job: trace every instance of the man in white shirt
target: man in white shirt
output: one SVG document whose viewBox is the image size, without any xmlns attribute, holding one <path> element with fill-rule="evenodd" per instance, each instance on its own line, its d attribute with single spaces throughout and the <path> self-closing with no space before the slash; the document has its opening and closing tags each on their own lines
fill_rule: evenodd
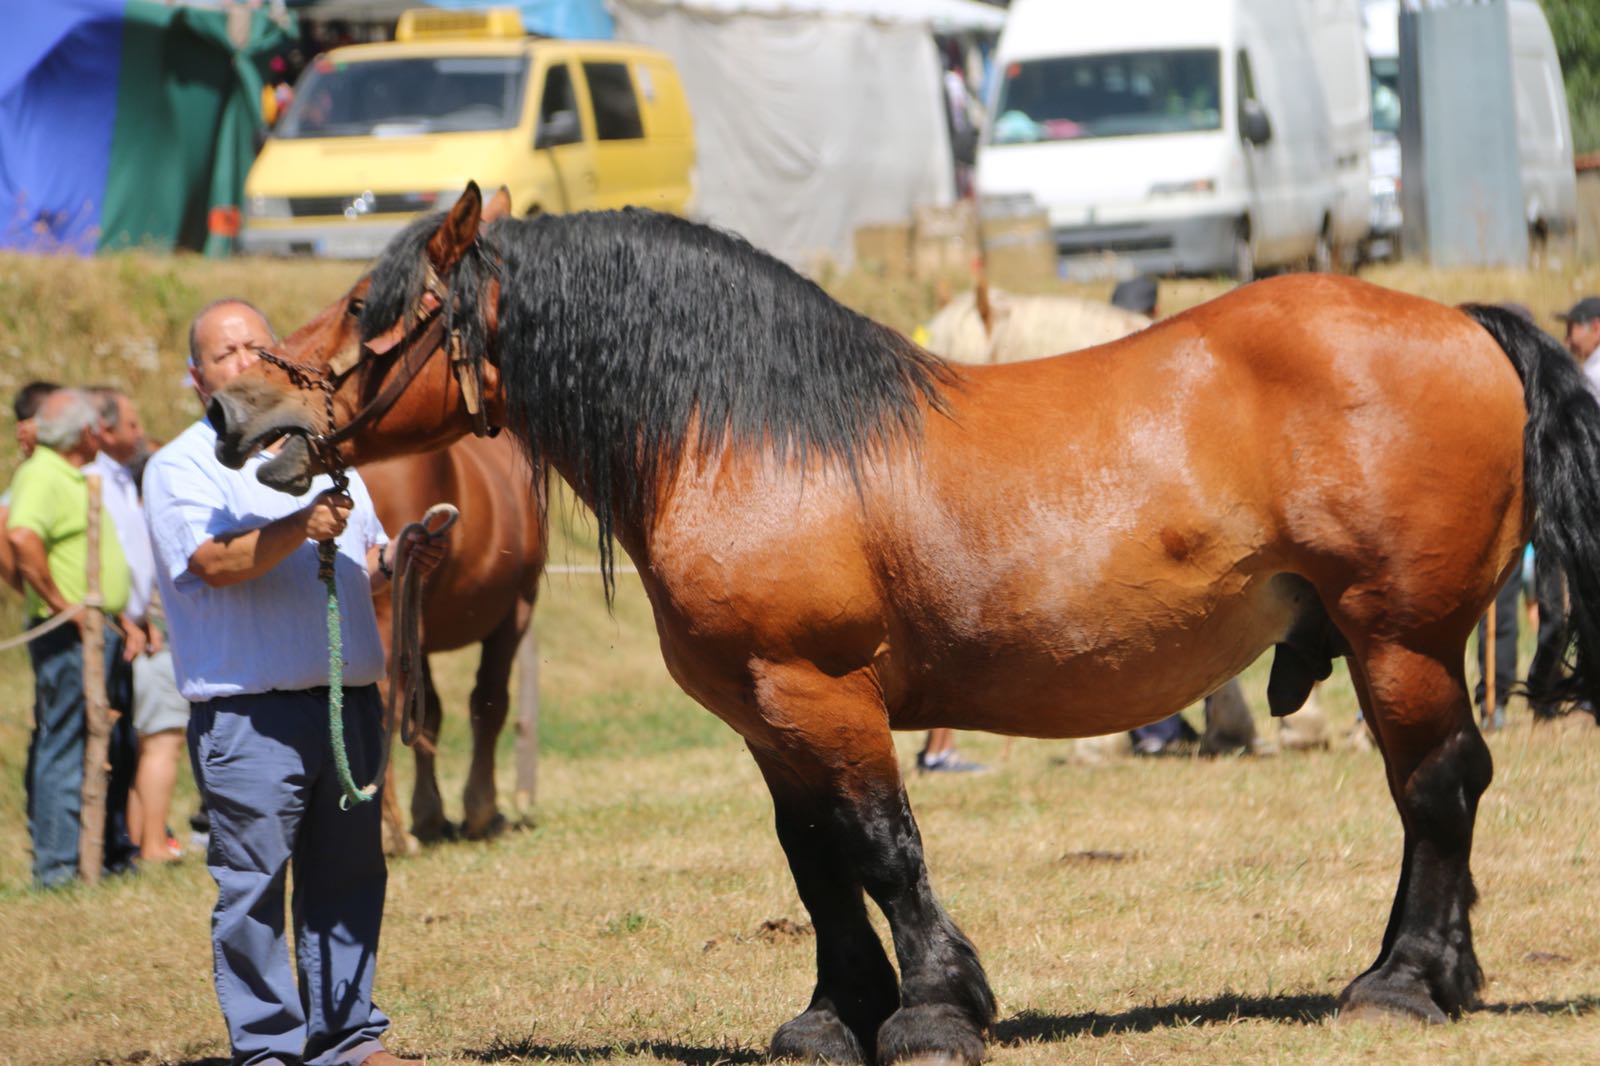
<svg viewBox="0 0 1600 1066">
<path fill-rule="evenodd" d="M 219 889 L 212 926 L 215 983 L 236 1061 L 391 1066 L 399 1062 L 379 1041 L 389 1022 L 371 998 L 386 883 L 377 801 L 340 807 L 341 791 L 329 738 L 329 659 L 325 588 L 318 576 L 317 540 L 333 539 L 338 547 L 335 574 L 344 649 L 344 739 L 354 780 L 365 785 L 376 774 L 382 740 L 381 709 L 375 686 L 385 668 L 371 596 L 390 579 L 390 547 L 359 475 L 350 471 L 348 495 L 337 494 L 324 474 L 299 498 L 269 489 L 257 480 L 261 454 L 235 472 L 216 460 L 216 431 L 202 418 L 157 453 L 145 467 L 145 503 L 179 687 L 193 706 L 188 732 L 194 774 L 211 816 L 208 865 Z M 275 339 L 262 313 L 241 300 L 216 301 L 197 315 L 190 330 L 190 372 L 203 401 L 251 365 Z M 292 865 L 297 964 L 291 967 L 285 935 L 285 874 Z M 425 541 L 411 549 L 425 571 L 438 564 L 444 547 Z"/>
</svg>

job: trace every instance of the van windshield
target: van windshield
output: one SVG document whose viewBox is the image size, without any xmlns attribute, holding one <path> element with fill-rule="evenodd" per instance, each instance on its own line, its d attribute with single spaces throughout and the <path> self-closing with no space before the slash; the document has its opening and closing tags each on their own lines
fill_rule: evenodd
<svg viewBox="0 0 1600 1066">
<path fill-rule="evenodd" d="M 1373 129 L 1378 132 L 1397 133 L 1400 125 L 1401 102 L 1398 86 L 1399 76 L 1398 59 L 1390 57 L 1375 57 L 1370 61 L 1372 101 L 1371 111 Z"/>
<path fill-rule="evenodd" d="M 274 134 L 287 139 L 477 131 L 512 128 L 519 122 L 528 62 L 525 56 L 466 56 L 392 59 L 342 62 L 322 58 L 312 64 L 298 86 L 292 104 Z"/>
<path fill-rule="evenodd" d="M 1100 54 L 1019 61 L 1007 65 L 990 136 L 994 145 L 1146 134 L 1173 133 L 1221 129 L 1220 56 L 1217 50 L 1195 49 Z"/>
</svg>

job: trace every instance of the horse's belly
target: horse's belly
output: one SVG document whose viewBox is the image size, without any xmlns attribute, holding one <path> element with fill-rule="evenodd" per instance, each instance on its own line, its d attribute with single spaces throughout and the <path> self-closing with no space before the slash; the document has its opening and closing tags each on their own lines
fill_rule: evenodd
<svg viewBox="0 0 1600 1066">
<path fill-rule="evenodd" d="M 1032 619 L 1008 633 L 991 632 L 981 641 L 947 643 L 942 654 L 928 655 L 891 702 L 891 724 L 899 730 L 945 726 L 1027 736 L 1065 738 L 1114 733 L 1159 720 L 1210 693 L 1235 676 L 1286 633 L 1295 613 L 1271 581 L 1263 581 L 1226 603 L 1128 602 L 1123 607 L 1107 604 L 1088 624 L 1062 619 Z"/>
</svg>

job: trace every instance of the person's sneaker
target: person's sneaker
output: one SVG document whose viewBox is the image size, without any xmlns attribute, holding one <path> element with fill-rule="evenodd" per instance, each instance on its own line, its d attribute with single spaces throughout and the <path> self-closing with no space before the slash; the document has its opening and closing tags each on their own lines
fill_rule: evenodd
<svg viewBox="0 0 1600 1066">
<path fill-rule="evenodd" d="M 1131 751 L 1138 756 L 1150 756 L 1159 755 L 1169 747 L 1168 743 L 1159 737 L 1153 736 L 1142 736 L 1134 742 Z"/>
<path fill-rule="evenodd" d="M 916 763 L 918 771 L 922 773 L 982 773 L 990 770 L 986 765 L 962 759 L 954 747 L 933 755 L 924 752 L 918 754 Z"/>
</svg>

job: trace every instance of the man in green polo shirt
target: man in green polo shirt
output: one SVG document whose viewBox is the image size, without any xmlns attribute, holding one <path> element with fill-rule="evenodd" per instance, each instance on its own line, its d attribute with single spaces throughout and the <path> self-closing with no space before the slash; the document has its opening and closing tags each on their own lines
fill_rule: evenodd
<svg viewBox="0 0 1600 1066">
<path fill-rule="evenodd" d="M 87 485 L 81 468 L 96 456 L 100 435 L 98 409 L 80 389 L 60 389 L 46 399 L 36 415 L 37 449 L 14 475 L 6 531 L 24 586 L 30 627 L 84 600 L 87 587 Z M 81 626 L 68 623 L 28 644 L 35 676 L 35 720 L 26 773 L 28 822 L 33 845 L 34 883 L 46 888 L 72 880 L 77 871 L 85 728 Z M 107 869 L 125 869 L 132 854 L 125 823 L 126 782 L 118 779 L 130 763 L 131 739 L 124 714 L 113 731 L 105 856 Z M 130 575 L 108 511 L 100 515 L 100 585 L 102 606 L 108 617 L 120 616 L 127 605 Z M 124 641 L 111 631 L 106 632 L 107 690 L 111 706 L 127 708 Z M 129 657 L 138 653 L 142 637 L 137 627 L 127 625 Z"/>
</svg>

